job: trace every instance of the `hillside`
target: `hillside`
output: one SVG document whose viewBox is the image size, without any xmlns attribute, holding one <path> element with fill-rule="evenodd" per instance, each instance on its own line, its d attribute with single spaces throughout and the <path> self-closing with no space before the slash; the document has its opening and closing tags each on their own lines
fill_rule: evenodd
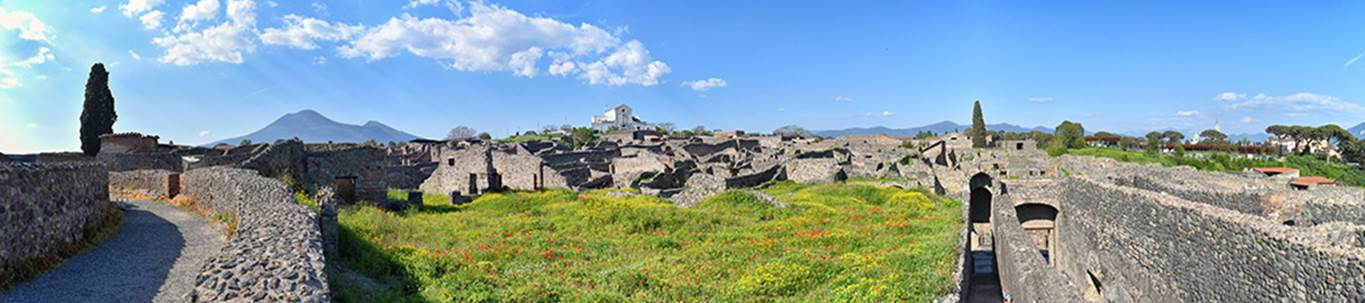
<svg viewBox="0 0 1365 303">
<path fill-rule="evenodd" d="M 236 144 L 245 139 L 254 142 L 271 142 L 281 139 L 289 139 L 297 137 L 305 142 L 343 142 L 358 143 L 373 139 L 379 142 L 405 142 L 419 137 L 390 127 L 377 121 L 370 121 L 362 125 L 347 124 L 334 121 L 312 110 L 303 110 L 298 112 L 287 114 L 267 125 L 261 129 L 243 136 L 224 139 L 208 144 L 213 145 L 221 143 Z"/>
</svg>

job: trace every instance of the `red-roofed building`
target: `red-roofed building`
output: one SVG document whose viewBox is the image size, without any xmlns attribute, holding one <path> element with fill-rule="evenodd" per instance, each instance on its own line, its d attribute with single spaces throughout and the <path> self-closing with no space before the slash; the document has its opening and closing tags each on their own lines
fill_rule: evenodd
<svg viewBox="0 0 1365 303">
<path fill-rule="evenodd" d="M 1315 186 L 1325 184 L 1330 185 L 1334 185 L 1335 181 L 1333 179 L 1317 176 L 1309 176 L 1307 177 L 1301 177 L 1293 179 L 1290 183 L 1290 185 L 1297 189 L 1304 190 L 1309 189 Z"/>
<path fill-rule="evenodd" d="M 1282 177 L 1297 178 L 1299 177 L 1299 171 L 1296 169 L 1284 167 L 1259 167 L 1251 169 L 1256 172 L 1264 175 L 1268 177 L 1273 177 L 1278 176 Z"/>
</svg>

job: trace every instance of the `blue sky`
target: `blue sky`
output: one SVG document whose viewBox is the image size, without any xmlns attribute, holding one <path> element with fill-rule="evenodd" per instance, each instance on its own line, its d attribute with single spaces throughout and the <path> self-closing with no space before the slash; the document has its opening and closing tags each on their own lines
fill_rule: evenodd
<svg viewBox="0 0 1365 303">
<path fill-rule="evenodd" d="M 551 124 L 586 125 L 590 116 L 618 103 L 630 104 L 645 119 L 691 126 L 769 131 L 786 123 L 821 129 L 867 126 L 910 127 L 946 120 L 969 122 L 971 100 L 982 100 L 987 121 L 1050 127 L 1065 119 L 1082 122 L 1090 130 L 1133 132 L 1171 128 L 1199 131 L 1220 121 L 1226 133 L 1259 133 L 1270 123 L 1354 125 L 1365 120 L 1365 62 L 1357 63 L 1365 49 L 1365 2 L 1241 2 L 1219 3 L 974 1 L 858 2 L 728 1 L 509 1 L 463 2 L 443 0 L 359 1 L 202 0 L 0 1 L 0 153 L 76 150 L 79 109 L 90 64 L 103 61 L 109 68 L 120 119 L 114 130 L 157 134 L 181 144 L 197 144 L 248 133 L 289 112 L 312 108 L 338 121 L 359 124 L 372 119 L 421 136 L 440 137 L 453 126 L 464 125 L 501 135 Z"/>
</svg>

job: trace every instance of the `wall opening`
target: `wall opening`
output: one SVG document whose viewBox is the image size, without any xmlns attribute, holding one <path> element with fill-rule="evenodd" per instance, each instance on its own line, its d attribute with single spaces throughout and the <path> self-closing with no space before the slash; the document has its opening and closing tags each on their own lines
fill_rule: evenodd
<svg viewBox="0 0 1365 303">
<path fill-rule="evenodd" d="M 453 158 L 448 158 L 447 160 L 448 166 L 455 166 L 455 159 Z"/>
<path fill-rule="evenodd" d="M 1022 150 L 1024 149 L 1024 145 L 1021 141 L 1021 143 L 1016 143 L 1016 145 L 1015 149 L 1018 150 Z"/>
<path fill-rule="evenodd" d="M 1035 246 L 1043 257 L 1047 264 L 1051 265 L 1055 264 L 1055 254 L 1057 245 L 1056 241 L 1058 238 L 1057 234 L 1056 217 L 1059 211 L 1054 207 L 1046 204 L 1026 203 L 1015 207 L 1016 212 L 1019 222 L 1025 231 L 1035 243 Z"/>
<path fill-rule="evenodd" d="M 468 193 L 472 196 L 478 194 L 478 183 L 477 181 L 478 177 L 476 173 L 468 173 Z"/>
<path fill-rule="evenodd" d="M 335 180 L 337 195 L 344 201 L 348 203 L 352 203 L 356 202 L 355 185 L 357 177 L 351 176 L 340 176 L 335 178 Z"/>
<path fill-rule="evenodd" d="M 174 199 L 180 192 L 181 187 L 180 182 L 180 174 L 176 173 L 172 173 L 167 175 L 166 184 L 166 194 L 168 199 Z"/>
</svg>

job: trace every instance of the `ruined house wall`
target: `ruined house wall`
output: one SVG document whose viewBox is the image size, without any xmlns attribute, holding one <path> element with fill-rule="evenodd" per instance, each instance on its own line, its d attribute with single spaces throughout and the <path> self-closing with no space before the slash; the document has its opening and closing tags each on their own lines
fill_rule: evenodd
<svg viewBox="0 0 1365 303">
<path fill-rule="evenodd" d="M 545 187 L 542 184 L 542 163 L 540 157 L 528 155 L 510 154 L 495 152 L 492 154 L 494 167 L 503 187 L 514 190 L 534 190 Z"/>
<path fill-rule="evenodd" d="M 795 159 L 786 163 L 786 175 L 788 179 L 798 183 L 806 184 L 831 183 L 845 179 L 835 159 L 831 158 L 816 158 L 812 159 Z"/>
<path fill-rule="evenodd" d="M 1248 215 L 1261 216 L 1265 214 L 1265 209 L 1261 206 L 1262 193 L 1255 191 L 1222 189 L 1208 186 L 1192 186 L 1171 182 L 1170 175 L 1158 176 L 1134 174 L 1119 177 L 1114 179 L 1116 184 L 1141 189 L 1173 195 L 1193 202 L 1204 203 L 1217 207 L 1237 211 Z"/>
<path fill-rule="evenodd" d="M 1074 285 L 1055 268 L 1049 266 L 1043 258 L 1034 242 L 1023 228 L 1020 222 L 1010 195 L 1006 194 L 997 197 L 992 203 L 994 217 L 991 223 L 994 237 L 993 243 L 1002 291 L 1014 302 L 1083 302 L 1081 295 L 1080 288 Z"/>
<path fill-rule="evenodd" d="M 384 182 L 384 170 L 382 165 L 385 155 L 383 150 L 377 148 L 364 146 L 349 146 L 339 148 L 305 151 L 305 158 L 304 173 L 300 176 L 300 180 L 304 186 L 315 193 L 318 188 L 335 186 L 337 177 L 356 177 L 355 184 L 356 198 L 360 200 L 375 202 L 387 201 L 387 186 Z"/>
<path fill-rule="evenodd" d="M 418 189 L 424 181 L 430 177 L 438 167 L 440 163 L 432 162 L 425 162 L 420 164 L 410 165 L 384 166 L 384 182 L 388 187 L 400 189 Z"/>
<path fill-rule="evenodd" d="M 109 173 L 109 182 L 108 186 L 116 195 L 120 193 L 135 193 L 156 199 L 164 199 L 168 198 L 167 179 L 169 175 L 178 173 L 173 171 L 157 169 L 149 169 L 145 170 L 135 170 Z"/>
<path fill-rule="evenodd" d="M 327 281 L 321 231 L 318 225 L 317 216 L 296 201 L 294 196 L 282 181 L 260 176 L 256 171 L 222 167 L 189 170 L 183 174 L 184 194 L 192 197 L 196 206 L 208 208 L 214 212 L 228 214 L 236 220 L 236 231 L 219 253 L 206 262 L 195 279 L 195 287 L 188 299 L 192 301 L 207 301 L 328 302 L 330 297 Z"/>
<path fill-rule="evenodd" d="M 179 171 L 183 170 L 183 162 L 180 156 L 167 152 L 145 153 L 106 153 L 102 152 L 95 158 L 99 161 L 104 163 L 109 171 L 124 171 L 148 169 L 154 169 L 175 171 Z"/>
<path fill-rule="evenodd" d="M 65 162 L 41 164 L 0 163 L 0 223 L 0 272 L 1 276 L 14 266 L 26 263 L 38 258 L 51 258 L 61 251 L 74 248 L 89 236 L 87 231 L 93 231 L 117 212 L 108 200 L 108 174 L 103 165 L 95 162 Z"/>
<path fill-rule="evenodd" d="M 1106 300 L 1145 302 L 1256 302 L 1276 297 L 1299 303 L 1312 300 L 1365 302 L 1365 238 L 1365 229 L 1358 226 L 1292 227 L 1239 212 L 1149 191 L 1105 183 L 1091 179 L 1073 177 L 1061 182 L 1062 211 L 1057 220 L 1059 234 L 1057 263 L 1073 285 L 1088 285 L 1091 274 L 1101 283 L 1099 290 Z"/>
<path fill-rule="evenodd" d="M 484 149 L 474 148 L 469 148 L 458 150 L 451 150 L 442 154 L 444 158 L 440 161 L 439 166 L 428 179 L 423 182 L 419 187 L 422 192 L 448 194 L 454 191 L 459 191 L 463 195 L 471 195 L 478 194 L 469 190 L 469 175 L 474 173 L 477 190 L 482 191 L 488 188 L 487 176 L 489 162 Z"/>
</svg>

